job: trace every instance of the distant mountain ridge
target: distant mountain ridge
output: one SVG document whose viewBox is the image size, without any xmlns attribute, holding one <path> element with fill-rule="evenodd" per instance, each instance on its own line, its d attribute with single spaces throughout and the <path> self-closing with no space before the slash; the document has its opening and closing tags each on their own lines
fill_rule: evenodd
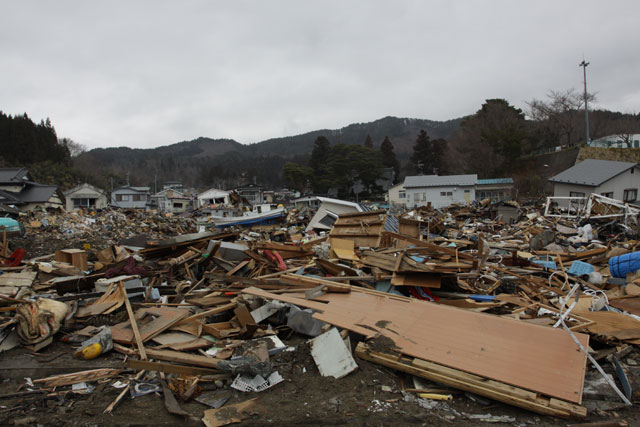
<svg viewBox="0 0 640 427">
<path fill-rule="evenodd" d="M 317 137 L 323 135 L 333 144 L 363 144 L 366 137 L 370 134 L 375 147 L 379 147 L 386 135 L 393 142 L 398 158 L 404 163 L 408 159 L 419 131 L 423 129 L 433 138 L 448 138 L 459 128 L 462 118 L 442 122 L 422 119 L 386 117 L 367 123 L 357 123 L 333 130 L 326 129 L 313 131 L 298 135 L 270 139 L 253 144 L 243 145 L 232 139 L 215 139 L 204 137 L 149 149 L 134 149 L 125 147 L 93 149 L 74 158 L 74 166 L 86 176 L 88 181 L 106 187 L 114 177 L 115 185 L 121 185 L 127 173 L 132 184 L 149 185 L 166 181 L 181 180 L 186 186 L 202 188 L 211 186 L 228 187 L 255 177 L 259 183 L 271 187 L 284 186 L 282 168 L 288 161 L 306 162 Z"/>
</svg>

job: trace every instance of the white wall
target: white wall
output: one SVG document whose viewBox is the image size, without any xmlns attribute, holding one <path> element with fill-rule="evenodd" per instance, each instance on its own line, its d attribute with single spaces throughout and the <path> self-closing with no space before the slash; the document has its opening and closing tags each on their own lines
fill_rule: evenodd
<svg viewBox="0 0 640 427">
<path fill-rule="evenodd" d="M 327 211 L 337 215 L 355 213 L 357 213 L 361 211 L 353 205 L 355 204 L 346 205 L 324 201 L 321 205 L 318 210 L 314 215 L 306 228 L 306 231 L 317 229 L 329 230 L 333 227 L 328 227 L 318 222 L 327 215 Z"/>
<path fill-rule="evenodd" d="M 597 193 L 601 194 L 605 192 L 613 192 L 614 194 L 612 198 L 619 200 L 623 200 L 624 189 L 634 189 L 638 190 L 638 195 L 640 198 L 640 168 L 635 167 L 632 174 L 631 171 L 627 171 L 602 184 L 602 185 L 597 188 Z"/>
<path fill-rule="evenodd" d="M 103 192 L 97 191 L 87 185 L 82 185 L 75 191 L 71 193 L 66 194 L 65 198 L 66 206 L 66 210 L 69 212 L 74 209 L 74 199 L 83 198 L 89 198 L 96 199 L 95 204 L 92 208 L 97 209 L 102 209 L 107 207 L 107 197 Z"/>
<path fill-rule="evenodd" d="M 406 206 L 410 208 L 421 206 L 426 206 L 430 201 L 432 207 L 437 208 L 445 207 L 455 203 L 471 203 L 475 198 L 475 190 L 474 186 L 443 186 L 439 187 L 406 188 Z M 448 194 L 442 195 L 442 193 L 452 193 Z"/>
<path fill-rule="evenodd" d="M 640 168 L 635 167 L 633 173 L 626 171 L 597 187 L 574 184 L 554 183 L 554 196 L 559 197 L 569 197 L 571 192 L 580 192 L 585 193 L 586 198 L 592 193 L 600 194 L 613 192 L 612 198 L 623 201 L 624 193 L 624 189 L 637 189 L 638 197 L 640 201 Z M 559 203 L 559 206 L 566 207 L 567 203 Z"/>
<path fill-rule="evenodd" d="M 391 187 L 388 191 L 389 203 L 394 205 L 405 206 L 406 202 L 406 192 L 405 197 L 401 198 L 400 195 L 401 192 L 405 192 L 404 185 L 397 185 L 393 187 Z"/>
<path fill-rule="evenodd" d="M 200 207 L 204 206 L 209 205 L 209 200 L 214 199 L 224 199 L 222 204 L 229 204 L 230 202 L 229 197 L 229 193 L 225 191 L 222 191 L 214 189 L 210 189 L 198 195 L 198 206 Z"/>
</svg>

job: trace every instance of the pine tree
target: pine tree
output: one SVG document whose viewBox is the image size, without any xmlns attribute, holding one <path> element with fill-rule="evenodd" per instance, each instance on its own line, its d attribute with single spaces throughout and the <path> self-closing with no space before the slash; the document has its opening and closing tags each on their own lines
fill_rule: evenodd
<svg viewBox="0 0 640 427">
<path fill-rule="evenodd" d="M 330 160 L 331 148 L 330 143 L 327 138 L 323 136 L 319 136 L 315 141 L 309 164 L 313 171 L 312 184 L 314 193 L 326 194 L 331 185 L 330 170 Z"/>
<path fill-rule="evenodd" d="M 385 137 L 380 147 L 380 149 L 382 156 L 383 167 L 392 167 L 394 171 L 394 183 L 398 182 L 399 176 L 399 172 L 400 166 L 395 154 L 393 145 L 388 136 Z"/>
<path fill-rule="evenodd" d="M 432 144 L 430 138 L 425 130 L 421 130 L 413 147 L 413 153 L 409 160 L 418 174 L 432 174 Z"/>
<path fill-rule="evenodd" d="M 368 133 L 367 135 L 364 143 L 364 147 L 371 148 L 372 150 L 373 146 L 373 141 L 370 135 Z"/>
</svg>

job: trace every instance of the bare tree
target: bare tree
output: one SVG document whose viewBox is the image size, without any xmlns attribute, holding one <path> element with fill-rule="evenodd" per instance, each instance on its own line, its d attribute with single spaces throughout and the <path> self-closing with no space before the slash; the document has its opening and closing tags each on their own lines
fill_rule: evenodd
<svg viewBox="0 0 640 427">
<path fill-rule="evenodd" d="M 74 141 L 69 138 L 63 138 L 58 142 L 62 145 L 66 146 L 69 151 L 71 157 L 76 157 L 81 154 L 87 151 L 87 147 L 85 145 L 78 143 Z"/>
<path fill-rule="evenodd" d="M 533 120 L 540 124 L 548 142 L 558 145 L 563 144 L 571 144 L 578 140 L 578 134 L 576 130 L 584 123 L 582 117 L 579 113 L 584 107 L 584 99 L 583 94 L 572 88 L 567 90 L 551 91 L 547 94 L 547 101 L 535 99 L 526 103 L 528 107 L 526 114 Z M 596 100 L 595 95 L 589 94 L 587 95 L 589 103 Z"/>
</svg>

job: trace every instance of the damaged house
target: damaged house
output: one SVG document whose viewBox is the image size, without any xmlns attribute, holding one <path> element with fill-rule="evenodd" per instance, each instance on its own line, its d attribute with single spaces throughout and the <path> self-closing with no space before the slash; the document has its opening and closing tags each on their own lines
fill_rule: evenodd
<svg viewBox="0 0 640 427">
<path fill-rule="evenodd" d="M 26 168 L 4 168 L 0 170 L 0 204 L 11 207 L 23 212 L 32 211 L 38 209 L 63 208 L 63 196 L 56 186 L 45 185 L 34 182 L 33 179 Z"/>
<path fill-rule="evenodd" d="M 101 209 L 106 208 L 108 204 L 108 200 L 106 192 L 99 188 L 86 183 L 84 183 L 65 192 L 64 191 L 66 211 L 71 211 L 74 209 Z"/>
</svg>

